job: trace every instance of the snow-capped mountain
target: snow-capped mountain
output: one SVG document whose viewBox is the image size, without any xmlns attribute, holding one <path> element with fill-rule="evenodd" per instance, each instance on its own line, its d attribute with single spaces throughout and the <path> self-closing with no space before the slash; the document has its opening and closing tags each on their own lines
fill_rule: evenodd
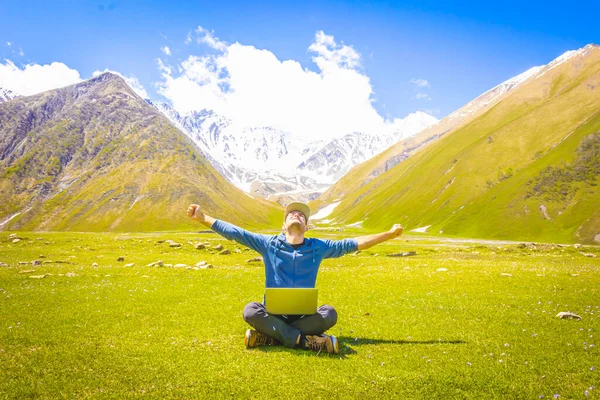
<svg viewBox="0 0 600 400">
<path fill-rule="evenodd" d="M 0 88 L 0 102 L 8 101 L 17 97 L 19 97 L 19 95 L 12 91 L 8 89 Z"/>
<path fill-rule="evenodd" d="M 438 122 L 436 118 L 421 111 L 410 114 L 405 119 L 397 120 L 389 131 L 378 134 L 372 134 L 360 132 L 355 132 L 333 140 L 317 152 L 298 165 L 298 169 L 307 175 L 326 183 L 333 184 L 353 167 L 358 164 L 378 154 L 399 141 L 409 137 Z"/>
<path fill-rule="evenodd" d="M 195 142 L 211 162 L 227 179 L 246 192 L 277 201 L 302 200 L 311 200 L 315 198 L 355 165 L 384 150 L 399 140 L 412 135 L 438 120 L 420 111 L 404 119 L 395 121 L 387 131 L 379 135 L 356 132 L 334 140 L 328 143 L 317 141 L 308 142 L 291 134 L 272 127 L 256 127 L 238 126 L 231 120 L 210 110 L 204 110 L 181 115 L 168 104 L 145 100 L 165 115 Z"/>
</svg>

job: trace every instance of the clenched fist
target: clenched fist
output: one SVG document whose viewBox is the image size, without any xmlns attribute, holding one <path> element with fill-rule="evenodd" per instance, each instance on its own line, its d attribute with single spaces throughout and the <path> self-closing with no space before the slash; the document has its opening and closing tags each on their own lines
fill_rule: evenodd
<svg viewBox="0 0 600 400">
<path fill-rule="evenodd" d="M 390 231 L 393 235 L 394 239 L 396 237 L 399 237 L 403 232 L 403 227 L 399 224 L 395 224 L 390 230 Z"/>
<path fill-rule="evenodd" d="M 192 204 L 188 207 L 187 212 L 188 216 L 193 220 L 200 221 L 198 222 L 203 222 L 205 218 L 204 214 L 201 210 L 199 205 L 195 204 Z"/>
</svg>

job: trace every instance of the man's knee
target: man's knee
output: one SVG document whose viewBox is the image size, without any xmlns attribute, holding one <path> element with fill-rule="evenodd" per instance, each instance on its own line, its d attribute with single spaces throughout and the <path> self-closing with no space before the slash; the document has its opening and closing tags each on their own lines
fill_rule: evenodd
<svg viewBox="0 0 600 400">
<path fill-rule="evenodd" d="M 263 316 L 265 311 L 264 307 L 261 303 L 255 302 L 251 302 L 244 307 L 243 313 L 243 317 L 246 322 L 252 325 L 252 322 L 258 317 Z"/>
<path fill-rule="evenodd" d="M 332 306 L 328 305 L 324 305 L 320 307 L 319 306 L 318 313 L 321 314 L 326 323 L 328 329 L 334 326 L 337 322 L 338 316 L 337 312 Z"/>
</svg>

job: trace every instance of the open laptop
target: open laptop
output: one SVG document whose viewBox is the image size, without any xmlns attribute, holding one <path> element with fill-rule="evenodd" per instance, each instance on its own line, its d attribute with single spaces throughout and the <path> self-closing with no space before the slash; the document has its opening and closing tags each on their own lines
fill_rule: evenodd
<svg viewBox="0 0 600 400">
<path fill-rule="evenodd" d="M 266 288 L 265 293 L 265 305 L 268 313 L 282 315 L 306 315 L 315 314 L 317 311 L 318 293 L 318 289 L 314 288 Z"/>
</svg>

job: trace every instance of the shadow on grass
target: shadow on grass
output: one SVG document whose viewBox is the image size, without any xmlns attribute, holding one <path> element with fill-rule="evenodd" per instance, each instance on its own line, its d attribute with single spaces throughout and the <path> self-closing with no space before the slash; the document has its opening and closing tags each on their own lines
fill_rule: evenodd
<svg viewBox="0 0 600 400">
<path fill-rule="evenodd" d="M 339 354 L 331 354 L 330 356 L 341 359 L 345 359 L 347 355 L 357 354 L 358 352 L 350 346 L 374 345 L 381 344 L 404 345 L 421 345 L 444 344 L 454 345 L 459 344 L 464 344 L 467 342 L 460 340 L 398 340 L 376 339 L 341 336 L 336 336 L 339 343 Z M 329 355 L 326 353 L 318 353 L 296 348 L 292 349 L 281 346 L 267 346 L 259 348 L 262 352 L 284 352 L 301 356 L 318 356 Z"/>
<path fill-rule="evenodd" d="M 355 346 L 384 344 L 407 345 L 420 345 L 443 344 L 462 344 L 467 343 L 461 340 L 397 340 L 377 339 L 365 338 L 342 336 L 338 336 L 337 338 L 339 342 L 340 354 L 355 354 L 358 352 L 349 346 Z"/>
</svg>

